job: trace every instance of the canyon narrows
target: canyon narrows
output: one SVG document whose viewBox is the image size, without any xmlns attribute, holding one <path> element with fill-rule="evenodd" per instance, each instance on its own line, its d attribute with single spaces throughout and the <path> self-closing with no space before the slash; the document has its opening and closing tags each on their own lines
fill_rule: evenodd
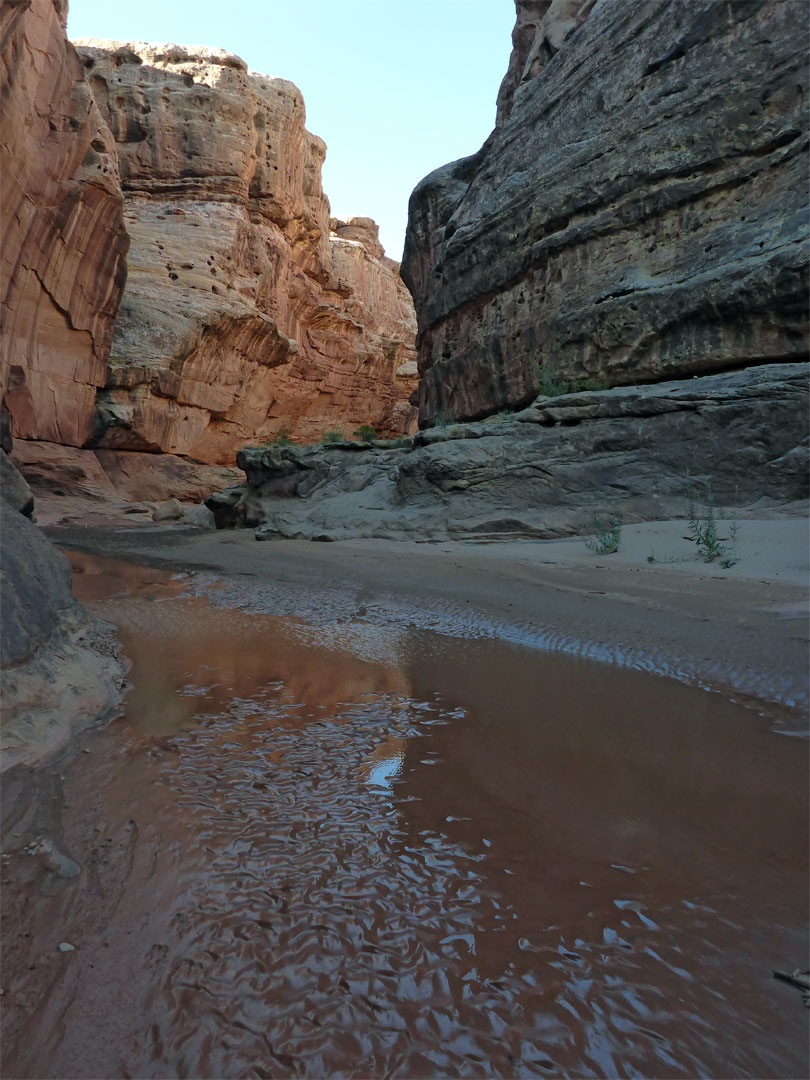
<svg viewBox="0 0 810 1080">
<path fill-rule="evenodd" d="M 67 0 L 0 0 L 0 547 L 2 1030 L 0 1070 L 7 1077 L 807 1076 L 808 852 L 809 436 L 806 10 L 791 0 L 516 0 L 511 59 L 493 107 L 495 127 L 478 152 L 430 172 L 412 192 L 402 266 L 386 256 L 372 217 L 334 217 L 320 179 L 327 146 L 307 129 L 302 92 L 221 47 L 67 37 Z"/>
</svg>

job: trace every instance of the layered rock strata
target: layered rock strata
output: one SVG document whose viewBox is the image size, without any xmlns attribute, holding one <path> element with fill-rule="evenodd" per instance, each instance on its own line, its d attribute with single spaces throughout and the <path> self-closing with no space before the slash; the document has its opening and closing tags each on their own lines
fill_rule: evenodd
<svg viewBox="0 0 810 1080">
<path fill-rule="evenodd" d="M 138 524 L 142 520 L 149 520 L 157 505 L 175 498 L 183 503 L 189 520 L 194 518 L 193 508 L 212 492 L 239 481 L 242 475 L 237 468 L 195 462 L 177 455 L 124 451 L 79 449 L 41 441 L 20 441 L 15 444 L 11 459 L 27 480 L 36 498 L 38 522 L 45 526 L 77 521 L 88 523 L 119 518 L 124 514 L 129 524 Z"/>
<path fill-rule="evenodd" d="M 415 298 L 419 325 L 419 423 L 428 426 L 438 418 L 473 418 L 524 405 L 536 395 L 543 374 L 571 380 L 598 377 L 622 386 L 807 356 L 806 71 L 806 9 L 792 0 L 726 3 L 715 0 L 599 0 L 516 0 L 518 12 L 509 71 L 499 94 L 497 127 L 478 154 L 443 167 L 424 179 L 411 196 L 403 275 Z"/>
<path fill-rule="evenodd" d="M 0 100 L 2 107 L 0 150 L 0 307 L 0 395 L 16 436 L 80 446 L 89 438 L 93 426 L 97 389 L 105 384 L 113 324 L 126 274 L 127 236 L 113 140 L 85 81 L 82 64 L 65 34 L 66 0 L 5 0 L 0 6 Z"/>
<path fill-rule="evenodd" d="M 328 202 L 320 186 L 325 144 L 306 130 L 303 96 L 289 81 L 249 73 L 241 58 L 219 49 L 86 40 L 77 44 L 90 86 L 115 138 L 130 237 L 129 278 L 114 334 L 109 379 L 99 399 L 93 446 L 119 450 L 161 451 L 211 462 L 232 462 L 235 449 L 286 430 L 296 438 L 309 441 L 334 428 L 349 433 L 364 422 L 390 434 L 409 430 L 416 415 L 407 400 L 416 384 L 414 308 L 394 262 L 385 259 L 374 223 L 364 218 L 330 222 Z"/>
<path fill-rule="evenodd" d="M 397 539 L 552 538 L 593 531 L 593 513 L 620 515 L 625 522 L 687 517 L 690 500 L 700 493 L 687 478 L 710 475 L 718 504 L 763 512 L 787 508 L 808 496 L 808 364 L 770 365 L 701 378 L 538 398 L 529 408 L 508 417 L 423 431 L 393 446 L 383 443 L 242 450 L 237 459 L 247 482 L 207 499 L 220 527 L 257 527 L 257 538 L 296 538 L 332 540 L 366 537 Z"/>
</svg>

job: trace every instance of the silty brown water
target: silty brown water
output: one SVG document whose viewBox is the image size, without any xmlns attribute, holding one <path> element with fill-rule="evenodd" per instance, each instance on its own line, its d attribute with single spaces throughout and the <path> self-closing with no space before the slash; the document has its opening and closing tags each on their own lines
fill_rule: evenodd
<svg viewBox="0 0 810 1080">
<path fill-rule="evenodd" d="M 772 980 L 771 970 L 801 966 L 807 940 L 807 774 L 803 744 L 769 730 L 759 717 L 711 694 L 653 677 L 488 640 L 459 640 L 422 630 L 302 621 L 234 611 L 189 594 L 188 581 L 160 571 L 75 555 L 79 593 L 117 624 L 133 667 L 124 717 L 85 736 L 60 764 L 11 776 L 4 786 L 3 963 L 3 1077 L 806 1076 L 807 1014 L 794 990 Z"/>
</svg>

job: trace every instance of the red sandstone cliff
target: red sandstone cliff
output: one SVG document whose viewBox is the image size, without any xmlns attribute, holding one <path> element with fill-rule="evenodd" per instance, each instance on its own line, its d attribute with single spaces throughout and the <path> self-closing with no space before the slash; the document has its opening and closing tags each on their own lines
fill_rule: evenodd
<svg viewBox="0 0 810 1080">
<path fill-rule="evenodd" d="M 0 395 L 11 415 L 14 435 L 81 446 L 91 434 L 97 389 L 105 384 L 112 329 L 126 274 L 125 254 L 128 248 L 114 142 L 85 82 L 81 62 L 65 36 L 66 0 L 3 0 L 0 8 L 0 301 L 3 310 L 0 337 Z"/>
<path fill-rule="evenodd" d="M 219 49 L 88 40 L 77 44 L 91 89 L 115 137 L 130 237 L 129 276 L 113 339 L 109 379 L 98 400 L 98 425 L 92 445 L 105 448 L 170 452 L 213 462 L 232 462 L 236 449 L 284 430 L 306 442 L 333 428 L 349 433 L 364 422 L 391 433 L 408 431 L 416 416 L 407 399 L 415 386 L 415 315 L 396 263 L 384 258 L 374 223 L 364 217 L 330 224 L 328 202 L 320 186 L 325 144 L 306 130 L 303 98 L 292 82 L 249 73 L 241 58 Z"/>
</svg>

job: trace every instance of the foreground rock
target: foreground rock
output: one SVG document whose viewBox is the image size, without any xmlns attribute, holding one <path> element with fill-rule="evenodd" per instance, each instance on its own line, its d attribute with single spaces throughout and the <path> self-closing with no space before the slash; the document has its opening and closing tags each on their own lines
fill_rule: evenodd
<svg viewBox="0 0 810 1080">
<path fill-rule="evenodd" d="M 402 273 L 415 298 L 419 324 L 419 426 L 444 419 L 468 419 L 527 404 L 539 390 L 541 374 L 568 379 L 599 378 L 622 385 L 721 371 L 747 364 L 805 359 L 807 351 L 806 79 L 806 8 L 790 0 L 763 3 L 665 0 L 629 3 L 624 0 L 518 0 L 513 56 L 499 98 L 498 126 L 479 153 L 433 172 L 413 191 Z"/>
<path fill-rule="evenodd" d="M 19 0 L 0 4 L 0 90 L 2 94 L 2 138 L 0 142 L 0 301 L 3 307 L 0 334 L 0 397 L 11 415 L 14 435 L 81 446 L 92 433 L 97 389 L 105 384 L 114 321 L 126 275 L 125 256 L 129 242 L 123 222 L 123 200 L 119 185 L 114 141 L 90 93 L 79 58 L 65 36 L 66 0 Z"/>
<path fill-rule="evenodd" d="M 24 516 L 32 518 L 34 509 L 34 499 L 32 491 L 28 483 L 11 460 L 4 449 L 0 449 L 0 495 L 5 502 Z"/>
<path fill-rule="evenodd" d="M 54 754 L 69 741 L 72 733 L 106 715 L 120 699 L 124 682 L 124 670 L 112 628 L 96 622 L 71 594 L 71 570 L 66 559 L 31 522 L 0 497 L 0 532 L 2 567 L 0 582 L 1 627 L 0 634 L 0 668 L 2 672 L 2 709 L 0 727 L 0 770 L 19 763 L 32 763 Z"/>
<path fill-rule="evenodd" d="M 257 527 L 258 538 L 284 537 L 331 540 L 364 537 L 409 539 L 557 537 L 592 531 L 594 513 L 620 514 L 625 522 L 685 517 L 692 494 L 686 472 L 698 477 L 711 476 L 718 502 L 729 507 L 775 509 L 808 497 L 808 365 L 761 365 L 738 372 L 646 386 L 538 398 L 528 410 L 489 421 L 421 432 L 397 446 L 348 444 L 325 447 L 246 449 L 237 456 L 248 482 L 206 499 L 220 527 Z"/>
<path fill-rule="evenodd" d="M 374 222 L 367 218 L 332 220 L 320 180 L 326 145 L 307 131 L 301 91 L 284 79 L 248 73 L 244 60 L 221 49 L 87 40 L 77 43 L 92 91 L 115 136 L 131 246 L 127 287 L 115 329 L 109 378 L 99 400 L 93 446 L 116 450 L 168 452 L 215 463 L 232 463 L 236 449 L 286 430 L 295 438 L 310 441 L 335 428 L 348 434 L 366 422 L 387 433 L 402 433 L 415 426 L 415 412 L 408 400 L 416 385 L 414 309 L 396 263 L 384 257 Z"/>
</svg>

